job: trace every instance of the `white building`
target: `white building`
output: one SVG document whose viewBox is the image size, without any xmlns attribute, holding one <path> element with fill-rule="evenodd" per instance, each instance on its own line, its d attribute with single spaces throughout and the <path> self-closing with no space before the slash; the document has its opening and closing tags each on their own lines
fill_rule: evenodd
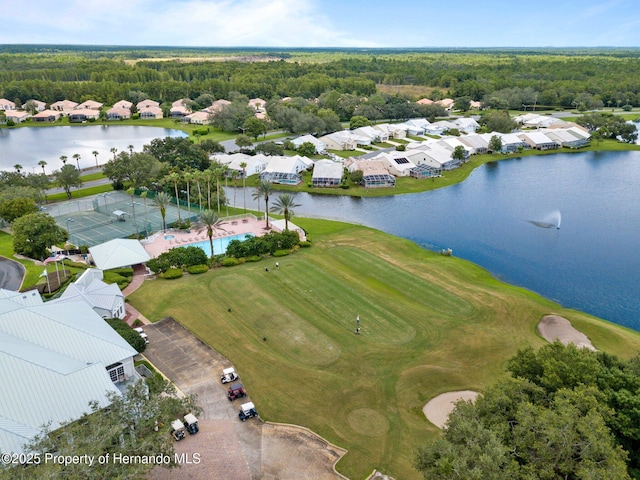
<svg viewBox="0 0 640 480">
<path fill-rule="evenodd" d="M 315 147 L 316 153 L 319 154 L 325 151 L 325 144 L 320 140 L 316 138 L 312 135 L 304 135 L 291 140 L 296 149 L 304 143 L 312 143 Z"/>
<path fill-rule="evenodd" d="M 344 172 L 344 167 L 342 163 L 336 162 L 329 160 L 319 160 L 315 162 L 312 178 L 312 185 L 315 187 L 335 187 L 339 186 Z"/>
</svg>

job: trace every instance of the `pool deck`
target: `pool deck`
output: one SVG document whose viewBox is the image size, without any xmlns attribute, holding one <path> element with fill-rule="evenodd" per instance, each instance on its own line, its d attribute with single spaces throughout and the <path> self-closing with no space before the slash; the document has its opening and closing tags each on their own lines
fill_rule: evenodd
<svg viewBox="0 0 640 480">
<path fill-rule="evenodd" d="M 172 229 L 165 232 L 160 232 L 141 242 L 148 254 L 153 258 L 173 248 L 209 240 L 205 229 L 198 231 L 196 227 L 189 232 L 181 230 Z M 247 217 L 243 219 L 235 219 L 223 222 L 220 229 L 214 232 L 213 240 L 221 238 L 250 233 L 256 236 L 261 236 L 272 229 L 265 229 L 265 219 L 259 220 L 252 217 Z M 172 236 L 175 238 L 165 239 L 165 236 Z"/>
</svg>

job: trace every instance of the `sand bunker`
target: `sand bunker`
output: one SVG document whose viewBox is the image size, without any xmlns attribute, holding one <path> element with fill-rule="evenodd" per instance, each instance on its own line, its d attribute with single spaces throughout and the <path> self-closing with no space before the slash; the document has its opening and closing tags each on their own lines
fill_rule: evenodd
<svg viewBox="0 0 640 480">
<path fill-rule="evenodd" d="M 543 317 L 538 325 L 538 331 L 542 337 L 551 342 L 558 340 L 565 345 L 571 343 L 580 348 L 586 348 L 593 351 L 597 351 L 587 336 L 575 329 L 568 320 L 563 317 L 556 315 L 547 315 Z"/>
<path fill-rule="evenodd" d="M 423 412 L 429 421 L 440 428 L 443 428 L 448 418 L 449 414 L 453 411 L 455 404 L 458 400 L 475 401 L 478 395 L 478 392 L 470 391 L 457 391 L 444 393 L 433 398 L 423 407 Z"/>
</svg>

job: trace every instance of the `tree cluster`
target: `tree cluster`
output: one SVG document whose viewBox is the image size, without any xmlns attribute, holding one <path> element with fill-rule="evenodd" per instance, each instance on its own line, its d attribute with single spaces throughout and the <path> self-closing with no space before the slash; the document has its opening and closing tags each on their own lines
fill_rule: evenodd
<svg viewBox="0 0 640 480">
<path fill-rule="evenodd" d="M 139 353 L 143 353 L 146 348 L 146 343 L 142 337 L 125 322 L 118 318 L 112 318 L 104 320 L 126 341 Z"/>
<path fill-rule="evenodd" d="M 226 256 L 230 257 L 241 258 L 271 254 L 279 250 L 289 250 L 295 247 L 299 242 L 299 236 L 297 232 L 285 231 L 283 232 L 271 232 L 259 237 L 247 237 L 244 241 L 232 240 L 227 247 Z"/>
<path fill-rule="evenodd" d="M 157 257 L 147 261 L 147 267 L 155 273 L 162 273 L 171 268 L 187 269 L 189 266 L 206 264 L 209 262 L 205 252 L 201 248 L 193 246 L 174 248 L 161 254 Z"/>
<path fill-rule="evenodd" d="M 489 388 L 475 403 L 459 402 L 450 416 L 442 437 L 419 449 L 416 465 L 426 478 L 451 479 L 457 478 L 474 479 L 590 479 L 595 478 L 617 480 L 640 477 L 640 355 L 626 362 L 610 355 L 563 345 L 557 342 L 535 352 L 530 348 L 519 352 L 509 363 L 510 377 Z"/>
<path fill-rule="evenodd" d="M 611 138 L 616 139 L 618 138 L 627 143 L 634 143 L 638 137 L 638 132 L 635 126 L 629 123 L 619 116 L 608 113 L 591 113 L 578 118 L 575 122 L 587 128 L 592 132 L 597 132 L 597 137 L 602 138 Z"/>
</svg>

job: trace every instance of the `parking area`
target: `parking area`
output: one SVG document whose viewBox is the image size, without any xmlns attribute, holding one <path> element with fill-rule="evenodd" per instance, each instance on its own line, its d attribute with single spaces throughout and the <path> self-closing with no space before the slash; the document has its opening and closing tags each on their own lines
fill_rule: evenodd
<svg viewBox="0 0 640 480">
<path fill-rule="evenodd" d="M 185 459 L 178 471 L 155 467 L 149 476 L 153 480 L 167 480 L 171 478 L 190 479 L 225 479 L 232 478 L 236 480 L 271 479 L 342 479 L 346 478 L 334 471 L 333 466 L 346 451 L 329 444 L 321 438 L 306 429 L 293 426 L 265 423 L 256 418 L 241 422 L 238 418 L 239 405 L 251 399 L 248 397 L 231 402 L 226 397 L 227 385 L 222 384 L 219 377 L 223 368 L 231 366 L 229 361 L 201 341 L 173 319 L 169 318 L 144 327 L 150 341 L 144 356 L 186 394 L 196 394 L 203 413 L 199 419 L 200 431 L 175 444 L 176 453 Z M 259 413 L 261 405 L 256 405 Z"/>
</svg>

